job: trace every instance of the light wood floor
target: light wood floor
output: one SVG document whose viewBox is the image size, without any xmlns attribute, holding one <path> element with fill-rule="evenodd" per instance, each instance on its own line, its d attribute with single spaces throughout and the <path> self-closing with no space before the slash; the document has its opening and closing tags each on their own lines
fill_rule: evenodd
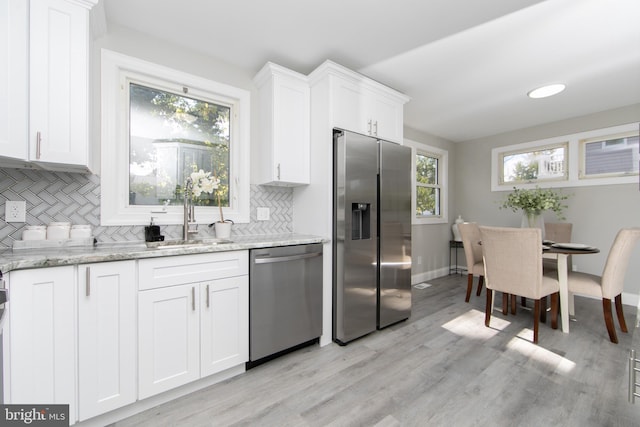
<svg viewBox="0 0 640 427">
<path fill-rule="evenodd" d="M 600 301 L 576 297 L 576 322 L 571 321 L 571 334 L 551 329 L 549 323 L 540 325 L 539 345 L 531 344 L 533 321 L 530 312 L 521 310 L 514 316 L 494 312 L 490 329 L 483 326 L 485 293 L 478 297 L 473 294 L 470 303 L 464 303 L 466 276 L 453 275 L 429 281 L 434 285 L 424 290 L 413 289 L 413 314 L 409 320 L 341 347 L 335 344 L 309 347 L 267 363 L 237 377 L 117 423 L 115 427 L 140 426 L 476 426 L 640 426 L 640 399 L 635 405 L 628 403 L 628 350 L 634 348 L 640 352 L 640 329 L 636 329 L 636 309 L 625 306 L 629 334 L 619 333 L 619 345 L 610 343 L 603 320 Z"/>
</svg>

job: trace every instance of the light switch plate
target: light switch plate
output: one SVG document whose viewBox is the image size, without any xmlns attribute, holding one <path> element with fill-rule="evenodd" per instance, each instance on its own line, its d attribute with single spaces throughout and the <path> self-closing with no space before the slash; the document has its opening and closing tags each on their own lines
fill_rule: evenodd
<svg viewBox="0 0 640 427">
<path fill-rule="evenodd" d="M 269 220 L 270 216 L 270 209 L 266 207 L 258 207 L 257 210 L 257 220 L 262 221 L 264 221 Z"/>
<path fill-rule="evenodd" d="M 26 201 L 6 201 L 5 206 L 5 220 L 7 223 L 12 222 L 24 223 L 26 220 Z"/>
</svg>

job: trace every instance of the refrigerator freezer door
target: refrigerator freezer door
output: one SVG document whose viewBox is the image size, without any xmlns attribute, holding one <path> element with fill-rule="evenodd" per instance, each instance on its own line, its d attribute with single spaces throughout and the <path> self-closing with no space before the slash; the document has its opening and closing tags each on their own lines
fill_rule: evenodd
<svg viewBox="0 0 640 427">
<path fill-rule="evenodd" d="M 376 283 L 377 237 L 377 141 L 369 137 L 344 131 L 334 133 L 334 240 L 333 339 L 339 343 L 343 344 L 377 330 L 377 287 Z"/>
<path fill-rule="evenodd" d="M 382 328 L 406 319 L 410 316 L 411 306 L 411 148 L 384 141 L 380 141 L 380 162 L 379 191 L 380 227 L 379 244 L 380 264 L 379 293 L 379 310 L 378 327 Z"/>
</svg>

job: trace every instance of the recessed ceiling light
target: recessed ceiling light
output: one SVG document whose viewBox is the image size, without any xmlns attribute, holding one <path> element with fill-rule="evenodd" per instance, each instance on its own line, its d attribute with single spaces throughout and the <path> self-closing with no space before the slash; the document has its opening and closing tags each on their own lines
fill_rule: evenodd
<svg viewBox="0 0 640 427">
<path fill-rule="evenodd" d="M 565 89 L 565 84 L 550 84 L 552 85 L 547 85 L 530 91 L 526 94 L 531 98 L 535 99 L 539 98 L 543 98 L 555 95 L 561 92 Z"/>
</svg>

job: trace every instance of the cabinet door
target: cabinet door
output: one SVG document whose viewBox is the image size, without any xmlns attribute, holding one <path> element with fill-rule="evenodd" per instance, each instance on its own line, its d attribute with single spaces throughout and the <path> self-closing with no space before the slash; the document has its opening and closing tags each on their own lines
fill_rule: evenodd
<svg viewBox="0 0 640 427">
<path fill-rule="evenodd" d="M 76 288 L 74 280 L 74 266 L 59 267 L 14 271 L 9 274 L 10 300 L 9 306 L 10 318 L 10 404 L 70 404 L 70 425 L 76 421 L 77 414 L 75 394 L 76 368 L 76 320 L 77 312 L 75 302 Z"/>
<path fill-rule="evenodd" d="M 29 135 L 31 160 L 40 162 L 84 166 L 88 166 L 88 72 L 89 10 L 78 3 L 65 0 L 39 0 L 30 2 L 30 127 Z"/>
<path fill-rule="evenodd" d="M 143 399 L 195 380 L 200 377 L 199 366 L 199 285 L 181 285 L 138 292 L 139 316 L 138 332 L 139 352 L 139 398 Z"/>
<path fill-rule="evenodd" d="M 395 142 L 402 144 L 403 134 L 403 105 L 402 103 L 379 94 L 374 93 L 370 95 L 368 105 L 370 108 L 370 115 L 372 119 L 372 134 L 379 138 Z"/>
<path fill-rule="evenodd" d="M 307 82 L 281 76 L 277 76 L 274 83 L 273 140 L 273 147 L 275 180 L 285 183 L 308 184 L 310 180 L 310 90 Z"/>
<path fill-rule="evenodd" d="M 238 276 L 230 278 L 221 279 L 201 284 L 201 291 L 203 296 L 201 314 L 201 376 L 206 376 L 243 363 L 248 360 L 248 276 Z"/>
<path fill-rule="evenodd" d="M 15 159 L 26 160 L 27 156 L 28 110 L 28 55 L 28 2 L 24 0 L 0 0 L 0 156 Z"/>
<path fill-rule="evenodd" d="M 81 421 L 126 405 L 136 400 L 136 336 L 135 332 L 136 316 L 136 305 L 135 261 L 122 261 L 82 265 L 78 266 L 79 344 L 79 417 Z"/>
<path fill-rule="evenodd" d="M 333 111 L 334 125 L 340 128 L 367 135 L 371 135 L 372 129 L 371 119 L 368 115 L 367 99 L 361 88 L 356 84 L 350 81 L 341 79 L 336 79 L 333 103 Z"/>
</svg>

